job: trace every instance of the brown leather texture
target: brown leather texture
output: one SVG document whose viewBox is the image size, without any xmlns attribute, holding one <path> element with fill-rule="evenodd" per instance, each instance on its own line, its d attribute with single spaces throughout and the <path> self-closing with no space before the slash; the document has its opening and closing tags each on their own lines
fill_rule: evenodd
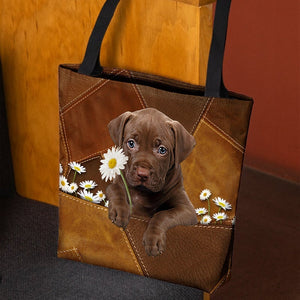
<svg viewBox="0 0 300 300">
<path fill-rule="evenodd" d="M 177 226 L 167 232 L 167 250 L 161 255 L 154 258 L 147 255 L 142 244 L 142 237 L 149 220 L 138 216 L 132 216 L 125 231 L 117 227 L 109 221 L 107 209 L 101 205 L 92 203 L 64 193 L 60 192 L 60 222 L 58 256 L 61 257 L 118 269 L 168 281 L 195 287 L 209 292 L 219 285 L 229 276 L 233 221 L 236 211 L 236 205 L 243 159 L 252 104 L 252 99 L 245 96 L 230 93 L 230 99 L 203 97 L 203 88 L 157 76 L 116 69 L 105 69 L 100 78 L 86 76 L 77 73 L 78 65 L 62 65 L 59 69 L 60 84 L 59 88 L 60 102 L 60 161 L 68 181 L 72 182 L 74 173 L 67 164 L 72 161 L 80 162 L 87 170 L 86 174 L 77 174 L 75 181 L 78 185 L 82 180 L 94 180 L 98 185 L 97 189 L 104 191 L 108 183 L 102 182 L 99 170 L 100 160 L 107 149 L 113 145 L 107 127 L 109 121 L 124 112 L 137 110 L 146 107 L 155 107 L 170 117 L 182 123 L 188 131 L 195 136 L 196 146 L 190 155 L 182 164 L 182 169 L 185 188 L 195 208 L 205 207 L 210 210 L 211 216 L 221 210 L 211 200 L 216 197 L 226 199 L 233 208 L 226 211 L 228 218 L 222 222 L 213 220 L 209 225 L 200 225 L 200 215 L 196 226 Z M 212 193 L 209 202 L 200 200 L 199 196 L 202 190 L 208 188 Z"/>
<path fill-rule="evenodd" d="M 59 245 L 58 256 L 87 263 L 118 269 L 142 275 L 143 274 L 123 229 L 113 226 L 107 216 L 107 208 L 102 206 L 91 203 L 60 192 L 60 203 L 59 218 L 60 222 L 59 233 Z"/>
<path fill-rule="evenodd" d="M 209 291 L 213 289 L 220 279 L 229 248 L 232 228 L 225 225 L 212 225 L 210 226 L 198 224 L 194 226 L 177 226 L 171 229 L 167 233 L 167 250 L 161 255 L 154 258 L 147 255 L 142 242 L 143 235 L 149 220 L 137 217 L 132 217 L 126 229 L 127 235 L 139 260 L 142 270 L 146 276 L 194 287 Z"/>
</svg>

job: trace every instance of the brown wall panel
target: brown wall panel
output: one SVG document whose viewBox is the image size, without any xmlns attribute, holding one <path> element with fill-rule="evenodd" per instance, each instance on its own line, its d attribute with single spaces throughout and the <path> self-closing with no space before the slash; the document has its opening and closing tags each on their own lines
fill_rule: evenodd
<svg viewBox="0 0 300 300">
<path fill-rule="evenodd" d="M 300 1 L 292 0 L 285 3 L 278 0 L 270 1 L 245 0 L 241 1 L 232 1 L 229 29 L 227 41 L 228 45 L 225 55 L 224 73 L 225 82 L 230 89 L 242 92 L 255 98 L 248 140 L 245 163 L 253 167 L 293 181 L 300 181 L 300 28 L 299 24 L 300 14 Z"/>
</svg>

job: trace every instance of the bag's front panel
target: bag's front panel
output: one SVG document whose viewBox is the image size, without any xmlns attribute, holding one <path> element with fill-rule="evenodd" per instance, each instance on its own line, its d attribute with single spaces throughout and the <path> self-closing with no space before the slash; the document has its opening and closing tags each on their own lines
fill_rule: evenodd
<svg viewBox="0 0 300 300">
<path fill-rule="evenodd" d="M 68 92 L 61 91 L 60 112 L 61 161 L 64 167 L 64 174 L 69 182 L 75 182 L 79 186 L 83 180 L 93 180 L 97 185 L 93 192 L 100 191 L 104 192 L 108 184 L 101 180 L 99 169 L 101 156 L 113 144 L 106 125 L 113 119 L 125 111 L 132 111 L 147 107 L 155 107 L 181 123 L 193 134 L 196 140 L 196 147 L 182 165 L 185 188 L 195 208 L 205 208 L 212 219 L 208 225 L 199 224 L 203 216 L 198 217 L 199 225 L 191 227 L 176 227 L 167 233 L 167 249 L 159 258 L 148 257 L 142 244 L 142 237 L 148 221 L 136 217 L 132 218 L 125 232 L 118 228 L 109 221 L 106 208 L 79 199 L 63 193 L 61 195 L 60 233 L 59 256 L 127 271 L 200 288 L 209 291 L 214 287 L 227 270 L 225 265 L 231 240 L 231 230 L 234 217 L 249 117 L 252 102 L 247 100 L 210 98 L 176 92 L 176 88 L 161 89 L 154 85 L 148 86 L 136 81 L 127 70 L 116 70 L 104 79 L 94 78 L 92 86 L 82 84 Z M 76 174 L 67 164 L 73 161 L 80 162 L 86 169 L 86 173 Z M 221 197 L 230 203 L 231 209 L 224 210 L 211 201 L 217 197 Z M 68 78 L 64 81 L 75 84 L 80 76 L 76 71 L 62 72 L 61 78 L 66 73 Z M 207 188 L 213 193 L 208 200 L 202 201 L 199 197 L 202 190 Z M 214 213 L 225 212 L 228 219 L 217 221 L 213 218 Z M 115 76 L 124 75 L 122 80 L 113 80 Z"/>
</svg>

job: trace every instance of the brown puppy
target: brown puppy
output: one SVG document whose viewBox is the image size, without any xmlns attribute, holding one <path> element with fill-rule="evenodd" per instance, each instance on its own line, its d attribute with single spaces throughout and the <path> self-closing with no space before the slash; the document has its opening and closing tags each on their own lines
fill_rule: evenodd
<svg viewBox="0 0 300 300">
<path fill-rule="evenodd" d="M 180 164 L 189 154 L 195 145 L 195 140 L 180 123 L 169 118 L 158 110 L 152 108 L 148 108 L 133 112 L 126 112 L 110 122 L 108 126 L 110 134 L 115 144 L 123 148 L 125 153 L 129 158 L 124 173 L 131 194 L 133 206 L 132 214 L 151 217 L 150 221 L 143 237 L 143 244 L 148 255 L 156 256 L 164 251 L 166 244 L 166 233 L 168 229 L 178 225 L 192 225 L 197 223 L 195 210 L 184 189 Z M 106 191 L 109 201 L 109 217 L 113 223 L 120 227 L 126 227 L 130 218 L 130 211 L 125 189 L 119 175 L 113 183 L 109 185 Z"/>
</svg>

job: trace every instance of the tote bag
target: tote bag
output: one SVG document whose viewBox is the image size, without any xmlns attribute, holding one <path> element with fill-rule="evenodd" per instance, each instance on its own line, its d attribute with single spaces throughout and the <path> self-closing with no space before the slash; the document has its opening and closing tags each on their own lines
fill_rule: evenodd
<svg viewBox="0 0 300 300">
<path fill-rule="evenodd" d="M 89 41 L 83 62 L 79 65 L 59 65 L 60 142 L 60 162 L 61 166 L 59 220 L 59 238 L 58 253 L 59 257 L 121 270 L 145 276 L 194 287 L 211 292 L 229 277 L 231 262 L 232 240 L 235 218 L 237 199 L 250 115 L 253 101 L 248 97 L 227 91 L 223 84 L 222 68 L 230 4 L 230 0 L 217 0 L 213 34 L 208 65 L 206 86 L 202 87 L 157 76 L 115 68 L 103 68 L 99 62 L 101 43 L 120 0 L 110 0 L 105 3 L 99 15 Z M 185 190 L 198 213 L 198 224 L 191 226 L 177 226 L 167 231 L 167 249 L 163 254 L 153 258 L 146 254 L 142 241 L 149 219 L 133 215 L 125 230 L 116 226 L 109 221 L 106 199 L 97 203 L 83 199 L 74 190 L 75 183 L 79 186 L 84 180 L 93 180 L 98 186 L 90 191 L 100 199 L 104 198 L 107 183 L 100 178 L 99 167 L 103 155 L 113 144 L 107 126 L 110 121 L 126 111 L 134 111 L 147 107 L 156 108 L 171 118 L 178 121 L 194 136 L 196 143 L 194 150 L 181 165 L 183 174 Z M 74 162 L 78 164 L 78 170 L 74 169 Z"/>
</svg>

